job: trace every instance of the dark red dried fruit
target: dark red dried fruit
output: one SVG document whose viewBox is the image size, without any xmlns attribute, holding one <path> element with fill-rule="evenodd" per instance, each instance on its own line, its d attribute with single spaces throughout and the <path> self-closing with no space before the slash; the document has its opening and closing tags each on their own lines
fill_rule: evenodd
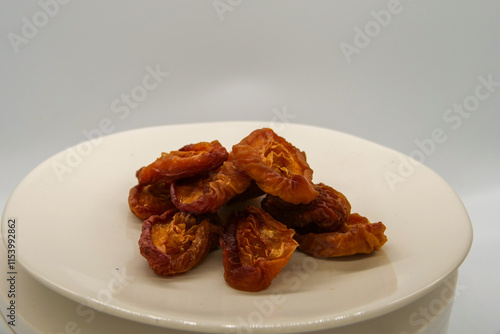
<svg viewBox="0 0 500 334">
<path fill-rule="evenodd" d="M 229 224 L 221 236 L 220 241 L 223 251 L 224 278 L 231 287 L 245 291 L 260 291 L 269 287 L 272 281 L 289 261 L 298 243 L 293 239 L 294 231 L 274 219 L 261 209 L 249 205 L 243 210 L 235 212 L 229 217 Z"/>
<path fill-rule="evenodd" d="M 242 193 L 249 187 L 251 180 L 245 173 L 237 169 L 230 156 L 228 160 L 224 162 L 221 167 L 205 175 L 181 179 L 173 181 L 171 188 L 172 200 L 175 205 L 179 210 L 197 214 L 214 213 L 231 199 L 237 195 Z"/>
<path fill-rule="evenodd" d="M 149 165 L 138 170 L 136 174 L 140 184 L 147 184 L 157 182 L 158 180 L 169 181 L 180 178 L 189 177 L 208 172 L 217 168 L 227 159 L 229 154 L 225 148 L 217 140 L 210 142 L 203 142 L 187 145 L 176 151 L 172 151 L 169 153 L 164 153 L 154 162 Z"/>
<path fill-rule="evenodd" d="M 306 204 L 312 201 L 318 194 L 312 182 L 312 176 L 313 172 L 307 163 L 305 153 L 298 149 L 268 128 L 263 128 L 252 132 L 239 143 L 233 146 L 232 151 L 236 165 L 254 180 L 259 187 L 266 193 L 273 195 L 278 196 L 284 200 L 296 204 Z"/>
<path fill-rule="evenodd" d="M 170 210 L 159 216 L 153 216 L 143 222 L 142 233 L 139 242 L 140 252 L 142 256 L 146 258 L 151 269 L 157 274 L 163 276 L 169 276 L 181 273 L 187 272 L 202 261 L 211 250 L 217 246 L 217 241 L 220 231 L 220 227 L 212 224 L 209 218 L 203 217 L 195 217 L 187 213 L 179 212 L 175 210 Z"/>
<path fill-rule="evenodd" d="M 386 228 L 382 222 L 370 223 L 368 219 L 356 213 L 349 214 L 349 218 L 339 231 L 335 232 L 319 233 L 309 233 L 304 235 L 296 234 L 295 238 L 299 243 L 299 249 L 308 254 L 318 257 L 337 257 L 358 254 L 362 253 L 367 254 L 380 250 L 388 239 L 384 233 Z"/>
<path fill-rule="evenodd" d="M 277 220 L 294 229 L 301 234 L 308 232 L 332 232 L 338 230 L 348 219 L 351 209 L 351 205 L 344 195 L 331 187 L 319 182 L 315 187 L 319 194 L 313 201 L 308 204 L 293 204 L 285 201 L 276 196 L 268 195 L 264 198 L 261 204 L 263 209 L 270 214 Z"/>
<path fill-rule="evenodd" d="M 129 207 L 133 214 L 143 221 L 153 215 L 159 215 L 170 209 L 175 209 L 175 207 L 171 200 L 170 191 L 170 183 L 161 182 L 145 185 L 137 185 L 130 189 L 128 199 Z"/>
</svg>

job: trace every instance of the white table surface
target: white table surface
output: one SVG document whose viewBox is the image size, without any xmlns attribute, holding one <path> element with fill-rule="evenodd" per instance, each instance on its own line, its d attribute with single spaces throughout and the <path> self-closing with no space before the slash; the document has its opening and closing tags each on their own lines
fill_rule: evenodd
<svg viewBox="0 0 500 334">
<path fill-rule="evenodd" d="M 154 2 L 150 1 L 31 1 L 3 1 L 0 5 L 0 164 L 1 171 L 0 207 L 4 207 L 10 194 L 27 173 L 51 155 L 87 139 L 85 134 L 101 132 L 113 133 L 152 125 L 233 120 L 260 120 L 273 124 L 300 123 L 320 126 L 353 134 L 417 157 L 438 173 L 454 188 L 465 204 L 474 226 L 474 244 L 459 272 L 458 288 L 449 329 L 450 334 L 499 334 L 500 291 L 496 282 L 500 260 L 498 205 L 500 201 L 500 133 L 500 1 L 370 1 L 362 4 L 336 1 L 248 1 L 238 0 Z M 0 324 L 0 333 L 9 332 L 5 324 Z"/>
</svg>

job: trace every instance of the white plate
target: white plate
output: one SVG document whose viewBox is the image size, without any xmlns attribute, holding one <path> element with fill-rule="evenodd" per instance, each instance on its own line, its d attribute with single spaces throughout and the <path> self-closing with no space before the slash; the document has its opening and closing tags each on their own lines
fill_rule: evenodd
<svg viewBox="0 0 500 334">
<path fill-rule="evenodd" d="M 186 274 L 169 278 L 156 277 L 138 251 L 141 224 L 129 211 L 127 202 L 128 190 L 136 184 L 135 171 L 158 157 L 160 152 L 174 150 L 186 144 L 217 139 L 229 149 L 254 129 L 272 124 L 256 122 L 227 122 L 154 127 L 99 137 L 55 155 L 34 169 L 18 186 L 9 200 L 4 213 L 2 229 L 5 243 L 7 218 L 17 219 L 17 259 L 35 278 L 56 291 L 82 304 L 105 312 L 133 320 L 166 327 L 204 332 L 227 332 L 250 333 L 295 332 L 336 327 L 354 323 L 384 314 L 411 302 L 429 291 L 459 267 L 469 251 L 472 239 L 471 224 L 462 203 L 451 188 L 436 174 L 424 166 L 416 166 L 400 153 L 352 136 L 322 128 L 291 124 L 274 124 L 276 132 L 307 153 L 308 161 L 314 171 L 314 181 L 329 184 L 345 194 L 351 202 L 354 212 L 359 212 L 373 221 L 383 221 L 387 228 L 388 241 L 381 251 L 369 256 L 360 256 L 331 260 L 316 259 L 297 252 L 268 290 L 257 293 L 246 293 L 232 289 L 224 283 L 220 251 L 212 252 L 203 263 Z"/>
</svg>

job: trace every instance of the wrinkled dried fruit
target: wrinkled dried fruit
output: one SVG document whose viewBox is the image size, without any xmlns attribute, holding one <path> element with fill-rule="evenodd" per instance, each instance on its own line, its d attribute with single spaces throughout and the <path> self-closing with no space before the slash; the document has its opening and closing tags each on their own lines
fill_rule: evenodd
<svg viewBox="0 0 500 334">
<path fill-rule="evenodd" d="M 372 223 L 365 217 L 351 211 L 351 206 L 345 195 L 322 183 L 312 183 L 313 172 L 303 152 L 268 128 L 256 129 L 233 147 L 230 154 L 217 140 L 187 145 L 176 151 L 165 153 L 150 165 L 143 167 L 136 172 L 139 184 L 129 190 L 129 209 L 143 221 L 139 245 L 141 255 L 146 258 L 151 269 L 158 275 L 169 276 L 186 272 L 201 262 L 212 249 L 222 246 L 224 278 L 228 285 L 239 290 L 253 292 L 267 289 L 289 261 L 296 248 L 316 257 L 336 257 L 364 253 L 371 253 L 380 249 L 386 243 L 385 227 L 382 222 Z M 249 205 L 261 199 L 250 200 L 265 195 L 260 208 Z M 218 215 L 230 216 L 222 222 Z M 246 206 L 243 210 L 234 211 L 236 207 Z"/>
<path fill-rule="evenodd" d="M 220 241 L 223 251 L 224 278 L 231 287 L 245 291 L 260 291 L 269 287 L 272 281 L 289 261 L 297 245 L 296 241 L 293 239 L 294 231 L 274 219 L 260 208 L 248 206 L 243 210 L 235 212 L 229 217 L 229 224 L 221 236 Z"/>
<path fill-rule="evenodd" d="M 175 207 L 171 200 L 170 191 L 170 183 L 161 182 L 145 185 L 137 185 L 130 189 L 128 199 L 129 207 L 133 214 L 143 221 L 153 215 L 159 215 L 170 209 L 174 209 Z"/>
<path fill-rule="evenodd" d="M 345 196 L 331 187 L 319 182 L 316 187 L 319 194 L 313 201 L 308 204 L 293 204 L 285 201 L 276 196 L 267 195 L 261 203 L 263 209 L 270 214 L 277 220 L 294 229 L 299 233 L 303 234 L 311 232 L 317 233 L 322 232 L 333 232 L 339 229 L 348 219 L 351 209 L 351 205 Z"/>
<path fill-rule="evenodd" d="M 214 213 L 236 195 L 242 193 L 249 187 L 251 180 L 245 173 L 237 169 L 232 160 L 231 154 L 229 158 L 221 167 L 204 175 L 181 179 L 173 181 L 171 188 L 172 200 L 175 205 L 179 210 L 197 214 Z"/>
<path fill-rule="evenodd" d="M 236 165 L 254 180 L 259 187 L 266 193 L 277 196 L 286 201 L 296 204 L 306 204 L 312 201 L 318 194 L 312 182 L 312 176 L 313 172 L 307 163 L 305 153 L 298 149 L 268 128 L 263 128 L 252 132 L 239 143 L 233 146 L 232 151 Z"/>
<path fill-rule="evenodd" d="M 154 162 L 149 165 L 138 170 L 136 174 L 140 184 L 147 184 L 157 182 L 158 180 L 169 181 L 185 177 L 189 177 L 208 172 L 217 168 L 228 158 L 228 152 L 217 140 L 210 142 L 203 142 L 187 145 L 176 151 L 172 151 L 169 153 L 164 153 Z"/>
<path fill-rule="evenodd" d="M 211 223 L 210 218 L 205 218 L 195 217 L 187 213 L 179 212 L 175 210 L 169 210 L 161 215 L 153 216 L 143 222 L 142 233 L 139 242 L 140 252 L 142 256 L 146 258 L 151 269 L 157 274 L 163 276 L 170 276 L 176 274 L 183 273 L 190 270 L 204 259 L 211 249 L 216 248 L 218 238 L 221 228 Z"/>
<path fill-rule="evenodd" d="M 351 255 L 362 253 L 368 254 L 378 250 L 385 244 L 387 238 L 384 233 L 386 228 L 382 222 L 370 223 L 368 219 L 356 213 L 349 215 L 348 219 L 338 232 L 316 233 L 310 233 L 303 235 L 296 234 L 295 238 L 299 243 L 299 249 L 304 252 L 317 257 L 335 257 Z"/>
</svg>

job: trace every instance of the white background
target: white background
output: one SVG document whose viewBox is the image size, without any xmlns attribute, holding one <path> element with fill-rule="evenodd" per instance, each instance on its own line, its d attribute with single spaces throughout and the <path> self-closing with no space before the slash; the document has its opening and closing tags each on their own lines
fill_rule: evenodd
<svg viewBox="0 0 500 334">
<path fill-rule="evenodd" d="M 233 120 L 253 120 L 316 125 L 349 133 L 421 158 L 456 190 L 469 212 L 474 228 L 474 244 L 459 273 L 459 288 L 451 318 L 449 334 L 499 334 L 500 290 L 495 283 L 500 260 L 498 204 L 500 200 L 499 108 L 500 104 L 500 1 L 428 1 L 424 0 L 370 1 L 355 4 L 348 1 L 176 1 L 160 3 L 153 1 L 17 1 L 7 0 L 0 3 L 0 164 L 1 168 L 0 207 L 4 207 L 11 192 L 27 173 L 50 156 L 87 139 L 86 134 L 104 130 L 110 133 L 154 125 Z M 141 90 L 144 78 L 152 69 L 162 72 L 157 82 L 148 81 L 150 90 Z M 432 133 L 440 133 L 439 140 L 432 139 Z"/>
</svg>

